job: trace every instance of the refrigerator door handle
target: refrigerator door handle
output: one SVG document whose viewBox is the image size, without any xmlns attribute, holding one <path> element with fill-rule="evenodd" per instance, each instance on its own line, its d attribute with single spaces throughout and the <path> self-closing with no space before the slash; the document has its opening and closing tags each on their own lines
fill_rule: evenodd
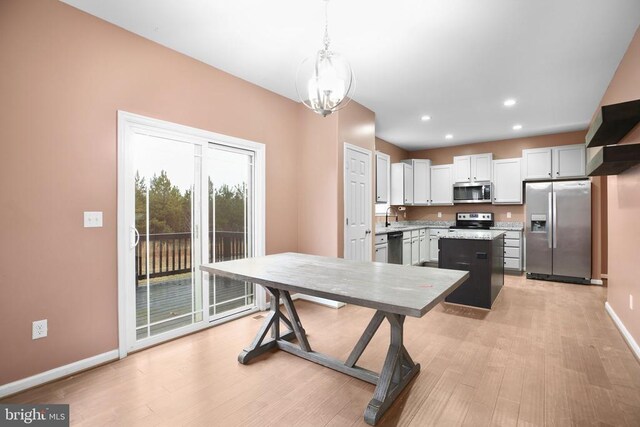
<svg viewBox="0 0 640 427">
<path fill-rule="evenodd" d="M 557 196 L 556 198 L 557 194 L 554 190 L 553 195 L 553 249 L 557 248 Z"/>
<path fill-rule="evenodd" d="M 552 249 L 552 235 L 553 227 L 550 226 L 550 222 L 552 217 L 552 194 L 550 191 L 548 194 L 548 210 L 547 229 L 547 233 L 548 247 Z"/>
</svg>

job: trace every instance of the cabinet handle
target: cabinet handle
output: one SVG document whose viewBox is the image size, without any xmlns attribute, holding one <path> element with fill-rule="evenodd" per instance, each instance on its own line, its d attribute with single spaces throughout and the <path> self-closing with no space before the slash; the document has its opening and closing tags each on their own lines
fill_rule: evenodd
<svg viewBox="0 0 640 427">
<path fill-rule="evenodd" d="M 559 171 L 557 171 L 556 174 L 559 175 Z"/>
<path fill-rule="evenodd" d="M 551 176 L 551 173 L 548 173 L 548 176 Z"/>
<path fill-rule="evenodd" d="M 377 199 L 380 199 L 381 196 L 377 196 Z"/>
</svg>

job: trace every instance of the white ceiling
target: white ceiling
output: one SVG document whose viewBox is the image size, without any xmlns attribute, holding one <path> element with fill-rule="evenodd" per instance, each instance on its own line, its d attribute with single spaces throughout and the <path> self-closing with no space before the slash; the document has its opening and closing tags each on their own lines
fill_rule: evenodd
<svg viewBox="0 0 640 427">
<path fill-rule="evenodd" d="M 640 0 L 332 0 L 329 6 L 332 48 L 346 56 L 352 64 L 357 83 L 354 99 L 376 112 L 376 136 L 410 150 L 581 129 L 586 127 L 640 22 Z M 147 38 L 296 101 L 295 76 L 299 62 L 321 47 L 324 3 L 320 0 L 108 0 L 63 0 L 69 4 Z M 501 104 L 508 98 L 516 98 L 517 105 L 508 109 Z M 433 119 L 425 123 L 419 119 L 425 113 Z M 522 131 L 512 131 L 513 124 L 522 124 Z M 443 137 L 449 133 L 454 135 L 449 141 Z"/>
</svg>

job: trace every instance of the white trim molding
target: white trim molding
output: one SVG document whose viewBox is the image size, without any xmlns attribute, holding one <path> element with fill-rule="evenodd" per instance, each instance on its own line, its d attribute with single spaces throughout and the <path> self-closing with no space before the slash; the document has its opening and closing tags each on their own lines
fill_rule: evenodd
<svg viewBox="0 0 640 427">
<path fill-rule="evenodd" d="M 79 372 L 119 359 L 119 351 L 115 349 L 110 351 L 46 371 L 26 378 L 2 385 L 0 385 L 0 398 L 6 397 L 31 388 L 60 379 Z"/>
<path fill-rule="evenodd" d="M 342 302 L 327 299 L 308 295 L 302 294 L 292 294 L 292 300 L 302 300 L 307 301 L 321 305 L 331 308 L 338 309 L 345 306 L 346 304 Z"/>
<path fill-rule="evenodd" d="M 605 309 L 611 318 L 630 348 L 636 358 L 636 359 L 640 360 L 640 347 L 631 334 L 624 325 L 609 303 L 608 300 L 605 304 Z"/>
</svg>

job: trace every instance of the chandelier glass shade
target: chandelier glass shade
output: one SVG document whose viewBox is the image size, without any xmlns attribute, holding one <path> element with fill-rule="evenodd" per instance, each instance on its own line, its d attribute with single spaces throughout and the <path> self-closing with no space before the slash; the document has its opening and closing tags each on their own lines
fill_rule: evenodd
<svg viewBox="0 0 640 427">
<path fill-rule="evenodd" d="M 296 89 L 300 100 L 309 108 L 324 117 L 342 108 L 347 105 L 355 88 L 353 73 L 348 61 L 341 55 L 329 49 L 328 25 L 326 20 L 325 23 L 324 48 L 320 50 L 314 55 L 303 60 L 298 69 L 296 80 Z M 324 0 L 326 5 L 329 0 Z"/>
</svg>

